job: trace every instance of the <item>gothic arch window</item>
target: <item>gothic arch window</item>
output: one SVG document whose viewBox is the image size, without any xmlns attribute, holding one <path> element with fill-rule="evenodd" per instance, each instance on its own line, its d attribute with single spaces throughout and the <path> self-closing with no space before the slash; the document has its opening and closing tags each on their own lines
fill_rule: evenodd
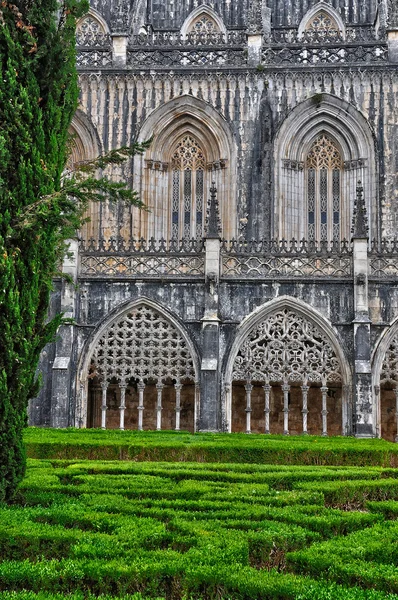
<svg viewBox="0 0 398 600">
<path fill-rule="evenodd" d="M 150 212 L 133 213 L 133 237 L 148 239 L 152 237 L 169 239 L 202 237 L 210 188 L 213 180 L 219 193 L 220 214 L 224 236 L 229 239 L 235 238 L 237 229 L 236 202 L 236 146 L 228 123 L 210 104 L 191 96 L 184 96 L 175 99 L 161 106 L 150 115 L 140 131 L 139 140 L 154 138 L 151 146 L 144 157 L 135 158 L 134 185 L 141 190 L 141 196 L 146 205 L 150 208 Z"/>
<path fill-rule="evenodd" d="M 335 242 L 350 238 L 354 203 L 358 181 L 362 181 L 367 207 L 371 237 L 378 236 L 377 176 L 375 142 L 368 121 L 349 103 L 326 93 L 320 93 L 296 106 L 282 124 L 277 133 L 275 141 L 275 200 L 274 237 L 281 239 L 309 239 L 319 242 L 324 241 Z"/>
<path fill-rule="evenodd" d="M 323 40 L 332 40 L 338 38 L 345 39 L 345 26 L 340 14 L 332 6 L 322 1 L 315 4 L 304 16 L 298 28 L 298 38 L 304 38 L 304 40 L 321 42 Z"/>
<path fill-rule="evenodd" d="M 313 241 L 333 241 L 338 242 L 341 238 L 342 177 L 343 162 L 340 151 L 335 142 L 323 132 L 314 142 L 307 156 L 306 163 L 308 220 L 308 240 Z"/>
<path fill-rule="evenodd" d="M 92 8 L 88 14 L 78 21 L 76 28 L 76 42 L 78 46 L 103 46 L 109 44 L 109 29 L 105 21 L 97 11 L 94 12 Z"/>
<path fill-rule="evenodd" d="M 212 17 L 205 13 L 194 20 L 190 25 L 188 33 L 203 34 L 207 35 L 208 34 L 216 33 L 220 32 L 218 25 Z"/>
<path fill-rule="evenodd" d="M 207 38 L 215 35 L 226 34 L 225 24 L 219 14 L 209 6 L 201 5 L 192 11 L 185 21 L 181 29 L 181 33 L 184 38 L 187 36 L 194 36 L 198 38 Z"/>
<path fill-rule="evenodd" d="M 170 428 L 180 429 L 181 423 L 190 430 L 194 430 L 194 416 L 196 400 L 195 384 L 197 371 L 190 346 L 182 333 L 174 323 L 150 304 L 138 303 L 122 313 L 103 328 L 97 337 L 85 361 L 85 369 L 89 371 L 82 376 L 89 379 L 88 425 L 105 428 L 148 428 L 155 429 Z M 190 422 L 186 422 L 188 413 Z"/>
<path fill-rule="evenodd" d="M 305 31 L 310 31 L 327 36 L 339 31 L 338 25 L 336 21 L 330 14 L 323 10 L 321 10 L 315 15 L 311 18 L 306 27 Z"/>
<path fill-rule="evenodd" d="M 195 138 L 190 135 L 186 135 L 177 143 L 172 156 L 172 219 L 171 232 L 174 239 L 197 237 L 201 238 L 203 234 L 204 195 L 206 187 L 205 181 L 206 163 L 204 152 Z"/>
</svg>

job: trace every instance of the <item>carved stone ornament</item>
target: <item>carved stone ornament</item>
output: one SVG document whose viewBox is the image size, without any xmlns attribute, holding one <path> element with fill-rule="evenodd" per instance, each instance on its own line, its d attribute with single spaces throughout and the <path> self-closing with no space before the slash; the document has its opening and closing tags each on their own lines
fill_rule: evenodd
<svg viewBox="0 0 398 600">
<path fill-rule="evenodd" d="M 303 316 L 299 315 L 288 309 L 283 309 L 271 315 L 264 321 L 252 329 L 239 351 L 235 360 L 233 371 L 233 381 L 257 381 L 269 383 L 281 383 L 285 384 L 296 383 L 304 384 L 311 383 L 316 383 L 324 385 L 341 381 L 341 370 L 340 363 L 328 338 L 318 327 Z"/>
<path fill-rule="evenodd" d="M 398 384 L 398 340 L 394 340 L 391 344 L 386 353 L 383 363 L 380 381 L 381 384 L 389 383 Z"/>
<path fill-rule="evenodd" d="M 249 8 L 248 13 L 248 23 L 247 30 L 248 34 L 252 35 L 261 34 L 262 32 L 262 0 L 250 0 Z"/>
<path fill-rule="evenodd" d="M 358 182 L 357 191 L 357 195 L 356 200 L 354 205 L 354 209 L 352 231 L 353 238 L 367 239 L 369 235 L 368 223 L 366 206 L 363 193 L 363 188 L 361 182 Z"/>
<path fill-rule="evenodd" d="M 96 344 L 92 357 L 92 371 L 102 382 L 110 382 L 113 378 L 119 383 L 134 379 L 140 382 L 149 382 L 164 383 L 171 380 L 178 382 L 185 380 L 195 380 L 195 374 L 192 357 L 186 342 L 182 336 L 170 322 L 151 307 L 142 305 L 134 308 L 129 312 L 113 322 L 108 326 Z"/>
</svg>

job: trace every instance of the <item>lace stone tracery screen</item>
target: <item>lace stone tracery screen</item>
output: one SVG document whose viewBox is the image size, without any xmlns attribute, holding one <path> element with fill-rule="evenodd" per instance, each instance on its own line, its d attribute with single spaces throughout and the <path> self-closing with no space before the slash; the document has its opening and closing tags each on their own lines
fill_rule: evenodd
<svg viewBox="0 0 398 600">
<path fill-rule="evenodd" d="M 306 164 L 307 177 L 308 239 L 312 241 L 339 241 L 341 237 L 341 211 L 342 175 L 343 163 L 340 152 L 334 142 L 323 133 L 315 141 L 307 157 Z"/>
<path fill-rule="evenodd" d="M 110 383 L 113 378 L 118 382 L 127 382 L 131 379 L 146 382 L 167 383 L 170 379 L 180 383 L 185 380 L 195 380 L 193 361 L 187 344 L 181 335 L 169 321 L 152 308 L 147 306 L 139 306 L 132 309 L 127 313 L 109 325 L 98 341 L 92 355 L 92 372 L 98 376 L 101 381 Z"/>
<path fill-rule="evenodd" d="M 205 172 L 206 162 L 204 154 L 198 142 L 192 136 L 188 135 L 179 141 L 172 157 L 172 238 L 181 238 L 202 237 L 204 220 L 203 216 L 204 206 Z"/>
<path fill-rule="evenodd" d="M 339 361 L 326 335 L 314 324 L 303 317 L 288 309 L 283 309 L 269 316 L 252 330 L 242 345 L 235 359 L 233 371 L 233 381 L 244 381 L 249 382 L 256 381 L 288 384 L 295 383 L 306 384 L 314 383 L 326 385 L 330 383 L 341 382 L 341 370 Z"/>
<path fill-rule="evenodd" d="M 390 383 L 395 384 L 396 387 L 398 384 L 398 340 L 394 340 L 388 349 L 384 358 L 380 380 L 381 384 Z"/>
</svg>

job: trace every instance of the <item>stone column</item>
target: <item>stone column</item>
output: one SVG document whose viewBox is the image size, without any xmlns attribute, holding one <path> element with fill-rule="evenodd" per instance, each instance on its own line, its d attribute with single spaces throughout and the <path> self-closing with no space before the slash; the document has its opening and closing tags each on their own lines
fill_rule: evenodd
<svg viewBox="0 0 398 600">
<path fill-rule="evenodd" d="M 106 428 L 106 423 L 107 401 L 107 395 L 108 385 L 109 385 L 107 381 L 103 381 L 101 385 L 102 385 L 102 394 L 101 415 L 101 427 L 104 431 Z"/>
<path fill-rule="evenodd" d="M 285 435 L 289 435 L 289 396 L 290 388 L 289 384 L 285 382 L 282 386 L 282 390 L 284 395 L 284 406 L 283 410 L 284 416 L 284 430 L 283 434 Z"/>
<path fill-rule="evenodd" d="M 354 301 L 355 317 L 353 323 L 354 347 L 354 364 L 355 368 L 354 381 L 354 432 L 357 437 L 373 437 L 375 433 L 374 408 L 372 389 L 371 356 L 370 330 L 371 322 L 369 318 L 368 295 L 368 229 L 365 202 L 363 196 L 363 188 L 359 181 L 357 189 L 357 196 L 354 208 L 353 225 L 352 231 L 353 255 Z"/>
<path fill-rule="evenodd" d="M 57 337 L 55 355 L 52 370 L 51 411 L 50 427 L 59 428 L 64 428 L 72 425 L 83 426 L 79 421 L 79 417 L 75 417 L 73 408 L 75 404 L 76 384 L 74 376 L 75 369 L 72 363 L 75 345 L 76 331 L 75 325 L 62 325 L 59 330 Z M 65 318 L 75 319 L 76 315 L 76 285 L 78 273 L 78 240 L 70 240 L 68 256 L 64 260 L 62 271 L 68 276 L 69 280 L 62 280 L 61 297 L 61 310 Z"/>
<path fill-rule="evenodd" d="M 176 415 L 175 430 L 178 431 L 180 430 L 180 426 L 181 406 L 181 393 L 182 387 L 181 383 L 177 382 L 175 385 L 175 394 L 176 404 L 175 409 Z"/>
<path fill-rule="evenodd" d="M 262 387 L 264 387 L 265 397 L 265 411 L 264 409 L 265 417 L 265 434 L 270 434 L 270 398 L 271 386 L 267 383 Z"/>
<path fill-rule="evenodd" d="M 308 435 L 308 393 L 310 388 L 307 384 L 303 384 L 301 388 L 302 392 L 302 402 L 303 408 L 302 407 L 303 428 L 303 435 Z"/>
<path fill-rule="evenodd" d="M 120 393 L 120 404 L 119 408 L 120 412 L 120 424 L 119 428 L 123 431 L 125 428 L 125 413 L 126 405 L 125 401 L 126 391 L 127 386 L 126 382 L 122 381 L 119 385 Z"/>
<path fill-rule="evenodd" d="M 249 434 L 251 433 L 251 414 L 252 410 L 251 405 L 251 398 L 253 387 L 253 385 L 249 382 L 245 385 L 246 397 L 246 410 L 245 408 L 246 416 L 246 433 Z"/>
<path fill-rule="evenodd" d="M 327 413 L 328 415 L 327 406 L 327 395 L 328 389 L 324 384 L 321 388 L 322 398 L 322 436 L 326 437 L 328 436 L 327 425 Z"/>
<path fill-rule="evenodd" d="M 143 430 L 143 421 L 144 401 L 144 397 L 145 383 L 142 381 L 140 381 L 137 386 L 139 398 L 139 401 L 137 409 L 138 409 L 138 430 L 141 431 Z"/>
<path fill-rule="evenodd" d="M 156 386 L 157 392 L 157 405 L 156 409 L 157 413 L 157 423 L 156 428 L 159 432 L 162 428 L 162 397 L 164 385 L 162 383 L 158 383 Z"/>
<path fill-rule="evenodd" d="M 221 411 L 220 406 L 221 401 L 220 386 L 219 345 L 220 329 L 218 313 L 219 309 L 219 284 L 221 249 L 220 228 L 217 197 L 217 191 L 213 183 L 207 214 L 205 242 L 205 312 L 202 321 L 202 352 L 201 375 L 201 386 L 199 427 L 200 431 L 208 431 L 212 432 L 219 431 L 221 427 L 220 418 Z"/>
</svg>

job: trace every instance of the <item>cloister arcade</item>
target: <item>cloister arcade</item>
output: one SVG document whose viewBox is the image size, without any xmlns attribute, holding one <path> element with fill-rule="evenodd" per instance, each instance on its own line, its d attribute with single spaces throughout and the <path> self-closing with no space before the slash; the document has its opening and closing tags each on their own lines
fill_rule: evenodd
<svg viewBox="0 0 398 600">
<path fill-rule="evenodd" d="M 319 315 L 308 317 L 310 311 L 291 299 L 270 304 L 247 318 L 238 332 L 228 360 L 224 384 L 225 420 L 228 430 L 234 432 L 340 435 L 346 433 L 349 401 L 350 373 L 338 340 L 330 325 Z M 131 429 L 169 429 L 195 431 L 200 409 L 199 375 L 197 354 L 182 325 L 166 311 L 150 301 L 142 300 L 129 306 L 107 320 L 88 341 L 81 363 L 81 404 L 79 413 L 88 427 Z"/>
</svg>

